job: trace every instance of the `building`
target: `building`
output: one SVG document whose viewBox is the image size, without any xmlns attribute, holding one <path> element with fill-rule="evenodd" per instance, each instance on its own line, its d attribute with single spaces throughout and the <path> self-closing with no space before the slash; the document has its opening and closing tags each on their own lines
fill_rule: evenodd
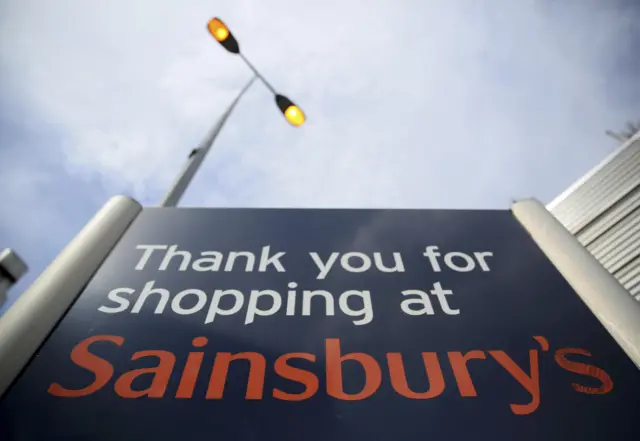
<svg viewBox="0 0 640 441">
<path fill-rule="evenodd" d="M 614 152 L 550 203 L 547 207 L 562 224 L 614 275 L 636 300 L 640 301 L 640 131 L 625 137 L 626 141 Z"/>
</svg>

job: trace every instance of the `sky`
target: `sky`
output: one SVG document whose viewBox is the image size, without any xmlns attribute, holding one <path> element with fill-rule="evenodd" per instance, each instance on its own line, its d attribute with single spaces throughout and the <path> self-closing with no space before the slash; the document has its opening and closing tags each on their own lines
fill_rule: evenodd
<svg viewBox="0 0 640 441">
<path fill-rule="evenodd" d="M 546 204 L 618 146 L 603 133 L 640 118 L 640 4 L 635 0 L 321 0 L 208 0 L 172 1 L 1 0 L 0 5 L 0 188 L 2 192 L 0 248 L 12 247 L 29 263 L 30 272 L 10 293 L 8 307 L 111 196 L 125 193 L 149 207 L 158 204 L 188 155 L 252 75 L 241 59 L 225 51 L 206 31 L 207 20 L 218 15 L 228 24 L 245 54 L 276 89 L 296 102 L 307 113 L 307 123 L 298 129 L 286 124 L 266 86 L 256 82 L 239 104 L 183 200 L 182 206 L 231 207 L 432 208 L 507 209 L 513 199 L 536 197 Z"/>
</svg>

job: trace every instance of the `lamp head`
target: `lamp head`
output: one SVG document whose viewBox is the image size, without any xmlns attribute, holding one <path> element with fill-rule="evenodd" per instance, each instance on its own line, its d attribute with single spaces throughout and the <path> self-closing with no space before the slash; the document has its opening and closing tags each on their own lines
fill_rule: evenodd
<svg viewBox="0 0 640 441">
<path fill-rule="evenodd" d="M 228 51 L 235 54 L 239 54 L 240 52 L 239 44 L 228 28 L 221 19 L 217 18 L 211 19 L 208 23 L 208 30 L 211 35 Z"/>
<path fill-rule="evenodd" d="M 306 121 L 306 117 L 303 111 L 288 98 L 282 95 L 277 94 L 275 98 L 277 105 L 289 123 L 294 126 L 300 126 Z"/>
</svg>

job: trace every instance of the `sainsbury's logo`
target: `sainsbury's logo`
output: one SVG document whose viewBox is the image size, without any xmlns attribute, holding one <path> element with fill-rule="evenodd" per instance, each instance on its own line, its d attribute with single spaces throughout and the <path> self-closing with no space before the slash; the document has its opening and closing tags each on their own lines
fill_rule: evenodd
<svg viewBox="0 0 640 441">
<path fill-rule="evenodd" d="M 575 379 L 570 385 L 576 393 L 593 395 L 608 394 L 613 388 L 613 381 L 605 371 L 587 361 L 591 355 L 587 350 L 578 348 L 562 348 L 551 352 L 548 340 L 541 336 L 534 337 L 534 348 L 528 351 L 528 366 L 520 366 L 503 350 L 472 350 L 467 352 L 449 351 L 444 353 L 426 352 L 419 354 L 403 354 L 399 352 L 387 352 L 383 361 L 363 352 L 342 353 L 340 338 L 325 338 L 325 350 L 323 356 L 305 352 L 293 352 L 281 354 L 270 367 L 264 355 L 257 352 L 217 352 L 212 366 L 203 366 L 208 339 L 202 336 L 192 339 L 192 350 L 188 353 L 184 366 L 176 366 L 176 354 L 164 350 L 152 349 L 133 352 L 130 357 L 131 362 L 144 359 L 155 361 L 155 367 L 134 369 L 116 374 L 112 362 L 91 352 L 91 346 L 96 343 L 115 345 L 120 350 L 127 350 L 126 338 L 115 335 L 96 335 L 79 342 L 71 352 L 70 357 L 74 365 L 92 373 L 95 380 L 79 388 L 73 388 L 63 382 L 52 382 L 48 389 L 48 394 L 64 398 L 80 398 L 102 391 L 111 391 L 123 399 L 142 398 L 160 399 L 170 397 L 181 399 L 193 399 L 197 381 L 202 375 L 207 377 L 206 400 L 223 400 L 230 372 L 239 363 L 248 363 L 249 369 L 245 392 L 245 400 L 261 400 L 268 395 L 283 401 L 303 401 L 323 392 L 337 400 L 358 401 L 372 398 L 384 382 L 388 381 L 397 395 L 412 400 L 430 400 L 440 397 L 447 387 L 454 387 L 461 398 L 480 397 L 473 380 L 473 365 L 481 363 L 497 363 L 504 371 L 505 376 L 494 379 L 497 384 L 506 381 L 510 375 L 530 396 L 525 402 L 509 402 L 510 410 L 517 415 L 531 414 L 541 405 L 540 382 L 540 359 L 551 354 L 557 366 L 574 375 Z M 419 355 L 426 375 L 421 387 L 410 386 L 405 369 L 405 362 L 414 362 Z M 268 370 L 273 370 L 278 377 L 297 384 L 300 392 L 292 393 L 276 387 L 265 391 L 265 380 Z M 344 363 L 357 364 L 364 377 L 363 386 L 356 393 L 343 374 Z M 291 364 L 296 359 L 324 368 L 324 391 L 320 392 L 320 378 L 314 371 Z M 133 388 L 133 384 L 140 376 L 152 375 L 150 385 L 144 389 Z M 169 383 L 174 371 L 181 372 L 177 388 L 168 391 Z M 456 385 L 446 385 L 444 369 L 451 369 Z"/>
</svg>

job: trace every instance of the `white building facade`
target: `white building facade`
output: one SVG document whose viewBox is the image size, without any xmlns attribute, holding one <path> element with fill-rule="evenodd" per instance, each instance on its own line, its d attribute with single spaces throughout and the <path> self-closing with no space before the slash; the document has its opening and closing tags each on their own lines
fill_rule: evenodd
<svg viewBox="0 0 640 441">
<path fill-rule="evenodd" d="M 640 302 L 640 131 L 625 142 L 614 152 L 550 203 L 547 207 L 551 212 L 603 265 L 608 271 L 614 275 L 636 300 Z"/>
</svg>

